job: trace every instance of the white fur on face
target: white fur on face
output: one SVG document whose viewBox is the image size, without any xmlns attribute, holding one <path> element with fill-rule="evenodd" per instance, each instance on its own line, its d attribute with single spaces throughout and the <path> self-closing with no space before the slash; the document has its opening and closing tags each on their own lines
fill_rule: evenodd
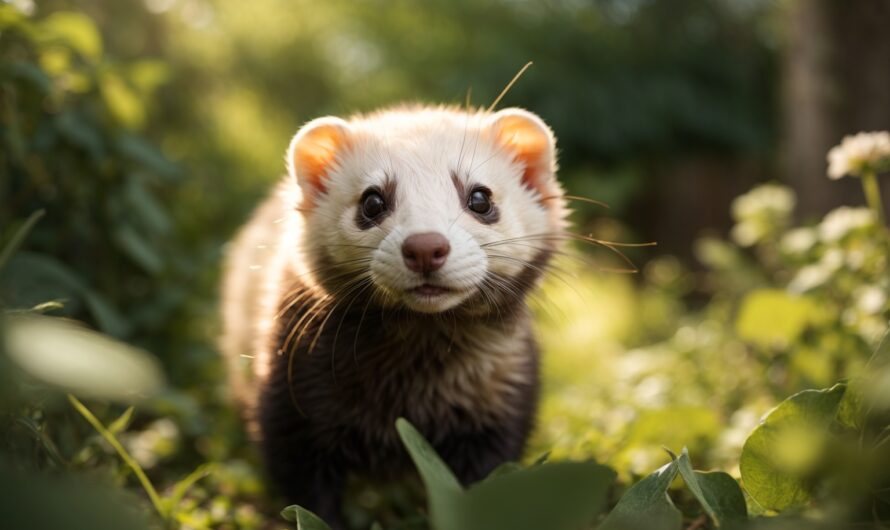
<svg viewBox="0 0 890 530">
<path fill-rule="evenodd" d="M 393 110 L 349 122 L 350 144 L 326 176 L 327 190 L 306 215 L 305 248 L 317 249 L 316 257 L 323 255 L 355 274 L 355 280 L 369 277 L 375 289 L 390 303 L 403 305 L 417 311 L 433 313 L 452 309 L 479 292 L 483 285 L 496 289 L 493 278 L 515 278 L 546 244 L 541 238 L 559 230 L 560 216 L 548 211 L 549 205 L 535 192 L 522 185 L 522 165 L 514 161 L 515 155 L 496 143 L 487 132 L 490 115 L 482 113 L 472 114 L 441 109 Z M 447 237 L 451 249 L 444 266 L 426 276 L 410 270 L 403 261 L 402 244 L 409 235 L 435 231 Z M 362 194 L 371 186 L 383 187 L 394 186 L 394 204 L 389 204 L 390 212 L 380 223 L 363 230 L 356 222 Z M 477 185 L 489 188 L 500 219 L 487 225 L 466 209 L 466 198 L 459 195 L 451 175 L 456 175 L 467 192 Z M 425 284 L 448 289 L 443 294 L 423 295 L 412 290 Z M 341 283 L 349 282 L 351 278 L 343 277 Z M 552 208 L 561 207 L 555 200 Z"/>
</svg>

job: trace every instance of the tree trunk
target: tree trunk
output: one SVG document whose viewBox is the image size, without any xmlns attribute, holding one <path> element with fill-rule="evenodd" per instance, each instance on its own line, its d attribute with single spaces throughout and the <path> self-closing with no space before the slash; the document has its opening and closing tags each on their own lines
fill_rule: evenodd
<svg viewBox="0 0 890 530">
<path fill-rule="evenodd" d="M 803 217 L 819 216 L 839 204 L 862 204 L 863 200 L 859 183 L 848 179 L 833 183 L 826 178 L 826 152 L 846 135 L 861 131 L 890 130 L 890 4 L 890 0 L 859 0 L 847 2 L 836 0 L 797 0 L 790 4 L 788 14 L 788 39 L 784 56 L 783 126 L 783 162 L 788 181 L 799 194 L 799 214 Z M 888 183 L 884 186 L 885 198 L 890 197 Z"/>
</svg>

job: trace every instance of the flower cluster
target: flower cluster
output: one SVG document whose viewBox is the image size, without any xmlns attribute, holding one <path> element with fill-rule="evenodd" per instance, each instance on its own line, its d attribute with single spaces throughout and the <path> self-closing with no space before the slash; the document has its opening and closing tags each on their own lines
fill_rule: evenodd
<svg viewBox="0 0 890 530">
<path fill-rule="evenodd" d="M 862 176 L 866 171 L 879 172 L 886 169 L 890 169 L 890 132 L 883 131 L 879 132 L 861 132 L 855 135 L 846 136 L 839 145 L 831 149 L 827 155 L 828 165 L 828 176 L 832 179 L 839 179 L 846 175 Z"/>
</svg>

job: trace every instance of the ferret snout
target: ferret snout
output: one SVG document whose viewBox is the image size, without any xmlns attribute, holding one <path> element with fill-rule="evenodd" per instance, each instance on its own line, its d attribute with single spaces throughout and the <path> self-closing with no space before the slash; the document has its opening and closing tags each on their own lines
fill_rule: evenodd
<svg viewBox="0 0 890 530">
<path fill-rule="evenodd" d="M 404 241 L 401 249 L 404 262 L 409 270 L 426 275 L 439 269 L 444 265 L 450 252 L 451 248 L 449 241 L 445 236 L 437 232 L 426 232 L 410 235 Z"/>
</svg>

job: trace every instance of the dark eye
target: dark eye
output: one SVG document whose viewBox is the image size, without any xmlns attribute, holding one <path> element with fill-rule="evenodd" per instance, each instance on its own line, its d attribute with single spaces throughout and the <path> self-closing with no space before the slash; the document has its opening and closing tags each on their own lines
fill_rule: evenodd
<svg viewBox="0 0 890 530">
<path fill-rule="evenodd" d="M 385 212 L 387 208 L 386 203 L 381 195 L 375 190 L 369 190 L 364 193 L 361 202 L 362 214 L 369 219 L 373 219 L 379 216 Z"/>
<path fill-rule="evenodd" d="M 468 209 L 478 214 L 484 215 L 490 212 L 492 208 L 492 205 L 490 197 L 490 193 L 488 190 L 477 188 L 470 193 L 467 205 Z"/>
</svg>

